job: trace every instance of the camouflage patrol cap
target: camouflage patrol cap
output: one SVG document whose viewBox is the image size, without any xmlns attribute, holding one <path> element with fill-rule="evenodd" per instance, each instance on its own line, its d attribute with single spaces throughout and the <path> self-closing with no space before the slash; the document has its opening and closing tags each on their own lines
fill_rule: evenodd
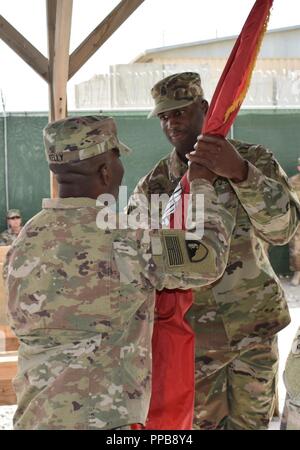
<svg viewBox="0 0 300 450">
<path fill-rule="evenodd" d="M 6 214 L 7 219 L 14 217 L 16 217 L 16 216 L 21 218 L 21 213 L 19 209 L 9 209 L 7 212 L 7 216 Z"/>
<path fill-rule="evenodd" d="M 199 74 L 195 72 L 184 72 L 182 73 L 174 74 L 163 79 L 155 84 L 151 90 L 151 94 L 155 102 L 155 106 L 148 116 L 148 118 L 167 111 L 190 105 L 200 96 L 200 97 L 204 95 Z"/>
<path fill-rule="evenodd" d="M 128 153 L 131 151 L 126 145 L 119 141 L 115 122 L 112 117 L 97 115 L 90 115 L 86 116 L 71 117 L 50 123 L 44 128 L 43 133 L 47 162 L 52 163 L 63 164 L 69 162 L 74 162 L 87 159 L 96 156 L 114 148 L 118 148 L 121 154 Z"/>
</svg>

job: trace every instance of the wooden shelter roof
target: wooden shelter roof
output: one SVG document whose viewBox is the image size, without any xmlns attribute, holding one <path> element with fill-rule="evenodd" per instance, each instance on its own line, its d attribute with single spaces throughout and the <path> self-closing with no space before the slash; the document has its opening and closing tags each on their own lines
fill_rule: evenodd
<svg viewBox="0 0 300 450">
<path fill-rule="evenodd" d="M 48 59 L 0 14 L 0 38 L 13 50 L 34 70 L 49 84 L 49 121 L 58 120 L 67 116 L 67 82 L 127 19 L 145 0 L 121 0 L 117 5 L 70 55 L 70 37 L 71 33 L 73 0 L 46 0 L 47 21 Z M 51 197 L 57 197 L 57 186 L 54 178 L 51 178 Z"/>
</svg>

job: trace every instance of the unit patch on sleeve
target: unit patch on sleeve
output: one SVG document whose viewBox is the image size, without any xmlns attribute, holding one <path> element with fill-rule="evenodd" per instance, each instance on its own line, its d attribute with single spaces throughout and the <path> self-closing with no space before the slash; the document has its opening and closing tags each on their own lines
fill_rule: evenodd
<svg viewBox="0 0 300 450">
<path fill-rule="evenodd" d="M 186 240 L 186 246 L 189 258 L 191 262 L 200 262 L 202 261 L 206 258 L 208 254 L 208 250 L 206 246 L 200 242 L 196 241 L 188 240 Z"/>
</svg>

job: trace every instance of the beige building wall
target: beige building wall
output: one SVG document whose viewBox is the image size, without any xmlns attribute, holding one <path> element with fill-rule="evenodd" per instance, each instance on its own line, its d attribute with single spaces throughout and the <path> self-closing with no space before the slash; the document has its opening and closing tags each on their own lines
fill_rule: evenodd
<svg viewBox="0 0 300 450">
<path fill-rule="evenodd" d="M 236 36 L 154 49 L 146 51 L 129 64 L 115 65 L 110 67 L 110 74 L 100 75 L 76 86 L 76 108 L 96 108 L 121 109 L 151 108 L 152 102 L 150 91 L 153 85 L 159 80 L 174 73 L 184 71 L 196 71 L 200 73 L 206 98 L 210 100 L 235 42 Z M 300 107 L 300 26 L 283 29 L 273 30 L 267 33 L 264 39 L 254 71 L 249 89 L 243 105 L 254 107 Z"/>
</svg>

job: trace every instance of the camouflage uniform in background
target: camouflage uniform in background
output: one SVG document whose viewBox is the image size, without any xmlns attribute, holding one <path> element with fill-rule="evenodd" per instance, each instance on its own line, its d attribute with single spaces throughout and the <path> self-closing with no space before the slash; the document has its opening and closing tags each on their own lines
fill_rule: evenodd
<svg viewBox="0 0 300 450">
<path fill-rule="evenodd" d="M 14 233 L 13 233 L 11 229 L 7 229 L 0 234 L 0 245 L 3 246 L 8 246 L 12 245 L 12 244 L 17 237 L 18 236 Z"/>
<path fill-rule="evenodd" d="M 3 246 L 10 246 L 14 242 L 18 235 L 14 233 L 10 226 L 7 230 L 3 231 L 0 235 L 0 245 Z M 10 209 L 7 213 L 7 219 L 10 219 L 11 217 L 18 216 L 21 218 L 21 214 L 19 210 L 17 209 Z"/>
<path fill-rule="evenodd" d="M 300 228 L 299 226 L 292 240 L 289 242 L 290 260 L 290 270 L 293 272 L 299 272 L 300 275 Z M 300 200 L 300 173 L 299 173 L 289 178 L 289 180 L 291 185 L 294 189 Z M 299 278 L 299 282 L 300 284 L 300 280 Z M 300 160 L 299 163 L 300 165 Z"/>
<path fill-rule="evenodd" d="M 205 285 L 216 280 L 224 270 L 227 262 L 230 237 L 234 223 L 233 214 L 235 199 L 230 195 L 220 200 L 210 182 L 196 180 L 191 183 L 191 192 L 205 195 L 205 228 L 201 244 L 195 232 L 196 245 L 203 245 L 209 250 L 203 261 L 193 262 L 188 251 L 188 234 L 179 230 L 101 230 L 95 223 L 100 209 L 91 198 L 70 198 L 44 199 L 42 210 L 24 226 L 17 242 L 8 253 L 4 271 L 8 293 L 8 306 L 10 323 L 20 341 L 18 373 L 13 383 L 16 391 L 18 406 L 14 418 L 14 429 L 128 429 L 131 423 L 145 423 L 149 406 L 151 386 L 151 342 L 153 323 L 155 289 L 178 287 L 182 289 Z M 77 158 L 84 159 L 116 147 L 121 150 L 121 144 L 115 139 L 108 140 L 98 115 L 94 120 L 88 117 L 74 118 L 58 122 L 62 124 L 61 148 L 57 141 L 55 123 L 46 128 L 46 145 L 49 161 L 71 160 L 73 151 Z"/>
<path fill-rule="evenodd" d="M 287 393 L 281 422 L 281 430 L 300 430 L 300 327 L 299 327 L 293 342 L 291 350 L 286 362 L 284 374 L 284 380 Z"/>
<path fill-rule="evenodd" d="M 216 191 L 222 187 L 230 190 L 237 200 L 235 212 L 235 223 L 228 262 L 224 275 L 211 286 L 207 286 L 194 290 L 194 304 L 185 316 L 195 332 L 195 380 L 196 384 L 194 429 L 226 428 L 231 429 L 266 429 L 274 411 L 276 375 L 278 367 L 278 353 L 276 333 L 291 322 L 284 293 L 262 246 L 262 239 L 274 245 L 281 245 L 287 243 L 294 232 L 298 222 L 299 204 L 287 181 L 287 177 L 271 153 L 259 145 L 253 145 L 236 141 L 230 141 L 249 163 L 248 179 L 238 184 L 219 178 L 215 184 Z M 164 193 L 171 194 L 188 168 L 179 158 L 175 149 L 169 155 L 161 160 L 138 184 L 130 201 L 129 210 L 135 206 L 134 194 L 141 193 L 147 195 Z"/>
</svg>

